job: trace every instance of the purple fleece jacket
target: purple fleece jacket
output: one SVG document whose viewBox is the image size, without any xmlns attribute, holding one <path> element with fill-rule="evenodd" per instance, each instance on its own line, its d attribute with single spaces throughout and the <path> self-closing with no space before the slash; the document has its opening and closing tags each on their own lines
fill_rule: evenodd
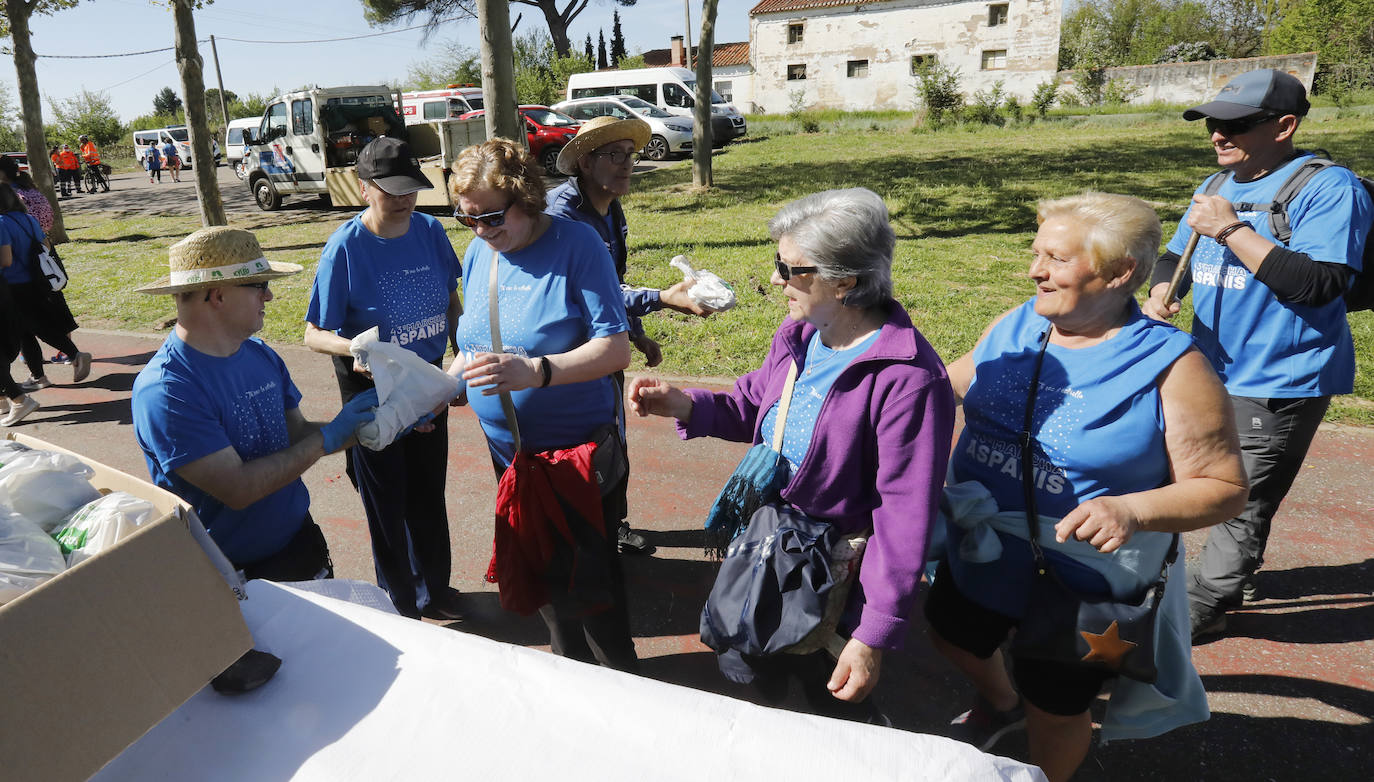
<svg viewBox="0 0 1374 782">
<path fill-rule="evenodd" d="M 780 496 L 809 515 L 830 521 L 843 533 L 873 528 L 851 602 L 863 606 L 853 637 L 874 648 L 896 649 L 902 646 L 944 480 L 954 422 L 954 396 L 943 363 L 898 302 L 888 301 L 888 318 L 875 342 L 840 375 L 823 402 L 806 455 Z M 762 417 L 780 398 L 791 359 L 804 369 L 807 344 L 816 327 L 788 319 L 779 327 L 762 367 L 738 379 L 731 393 L 688 389 L 693 405 L 689 422 L 677 426 L 682 439 L 710 435 L 731 441 L 759 443 Z"/>
</svg>

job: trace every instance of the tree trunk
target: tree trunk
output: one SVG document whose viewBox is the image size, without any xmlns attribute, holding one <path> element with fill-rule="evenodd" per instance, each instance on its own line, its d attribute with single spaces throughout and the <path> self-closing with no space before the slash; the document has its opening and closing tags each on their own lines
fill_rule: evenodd
<svg viewBox="0 0 1374 782">
<path fill-rule="evenodd" d="M 491 138 L 501 137 L 518 141 L 526 137 L 518 113 L 514 77 L 513 48 L 511 33 L 508 0 L 477 0 L 481 43 L 480 49 L 487 136 Z"/>
<path fill-rule="evenodd" d="M 211 146 L 211 136 L 208 127 L 203 78 L 203 62 L 198 52 L 191 0 L 175 0 L 174 5 L 176 60 L 180 72 L 198 196 L 203 226 L 228 225 L 217 180 L 217 169 Z"/>
<path fill-rule="evenodd" d="M 567 57 L 572 54 L 567 32 L 567 24 L 581 12 L 587 5 L 587 0 L 580 0 L 576 9 L 569 11 L 566 16 L 557 10 L 556 0 L 537 0 L 536 4 L 543 13 L 556 52 L 559 57 Z"/>
<path fill-rule="evenodd" d="M 23 0 L 4 0 L 9 22 L 25 138 L 25 148 L 29 163 L 30 173 L 38 189 L 50 202 L 53 208 L 53 227 L 48 238 L 55 244 L 68 242 L 62 213 L 54 186 L 54 178 L 46 143 L 42 118 L 42 109 L 29 24 L 33 6 Z"/>
<path fill-rule="evenodd" d="M 700 189 L 713 187 L 712 156 L 713 135 L 712 128 L 712 67 L 714 39 L 714 27 L 717 13 L 717 0 L 704 0 L 701 15 L 701 29 L 696 67 L 696 88 L 694 116 L 693 184 Z"/>
</svg>

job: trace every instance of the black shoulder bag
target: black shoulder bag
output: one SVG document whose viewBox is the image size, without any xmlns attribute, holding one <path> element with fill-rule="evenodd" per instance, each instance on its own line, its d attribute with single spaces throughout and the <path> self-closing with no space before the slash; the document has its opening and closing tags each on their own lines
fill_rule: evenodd
<svg viewBox="0 0 1374 782">
<path fill-rule="evenodd" d="M 1022 479 L 1027 523 L 1035 570 L 1027 598 L 1025 614 L 1012 642 L 1011 652 L 1016 658 L 1075 664 L 1096 668 L 1146 683 L 1153 683 L 1157 676 L 1154 654 L 1155 619 L 1165 590 L 1169 569 L 1178 556 L 1179 535 L 1174 534 L 1158 581 L 1145 590 L 1136 602 L 1120 602 L 1109 596 L 1082 596 L 1061 582 L 1038 542 L 1039 524 L 1035 502 L 1032 421 L 1041 368 L 1050 333 L 1048 328 L 1040 339 L 1039 351 L 1031 378 L 1023 427 L 1020 437 Z"/>
</svg>

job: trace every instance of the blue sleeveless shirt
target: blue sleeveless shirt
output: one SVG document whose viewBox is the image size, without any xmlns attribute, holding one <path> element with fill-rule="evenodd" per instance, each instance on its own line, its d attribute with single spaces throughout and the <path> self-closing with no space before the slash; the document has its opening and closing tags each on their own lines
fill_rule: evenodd
<svg viewBox="0 0 1374 782">
<path fill-rule="evenodd" d="M 1119 495 L 1158 488 L 1171 479 L 1164 443 L 1164 421 L 1157 383 L 1159 376 L 1194 344 L 1189 334 L 1144 316 L 1132 300 L 1130 317 L 1117 334 L 1100 344 L 1075 349 L 1049 344 L 1044 355 L 1032 424 L 1037 513 L 1061 518 L 1087 499 L 1102 495 Z M 952 456 L 951 469 L 955 481 L 976 480 L 988 488 L 1002 510 L 1024 510 L 1019 440 L 1040 339 L 1050 321 L 1035 313 L 1033 298 L 1005 317 L 974 350 L 975 376 L 964 400 L 965 426 Z"/>
</svg>

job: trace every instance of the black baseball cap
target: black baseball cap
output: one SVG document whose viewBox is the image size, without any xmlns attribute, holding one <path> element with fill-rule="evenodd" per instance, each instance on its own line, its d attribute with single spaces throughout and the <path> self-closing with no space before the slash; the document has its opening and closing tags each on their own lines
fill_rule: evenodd
<svg viewBox="0 0 1374 782">
<path fill-rule="evenodd" d="M 1182 115 L 1185 120 L 1192 121 L 1206 117 L 1222 120 L 1234 120 L 1265 113 L 1304 116 L 1308 113 L 1310 106 L 1303 84 L 1295 77 L 1285 72 L 1272 69 L 1262 69 L 1247 72 L 1235 77 L 1222 88 L 1213 101 L 1186 110 Z"/>
<path fill-rule="evenodd" d="M 422 172 L 418 161 L 407 142 L 387 136 L 380 136 L 365 146 L 358 158 L 357 174 L 360 179 L 370 181 L 387 193 L 394 196 L 406 195 L 434 187 Z"/>
</svg>

